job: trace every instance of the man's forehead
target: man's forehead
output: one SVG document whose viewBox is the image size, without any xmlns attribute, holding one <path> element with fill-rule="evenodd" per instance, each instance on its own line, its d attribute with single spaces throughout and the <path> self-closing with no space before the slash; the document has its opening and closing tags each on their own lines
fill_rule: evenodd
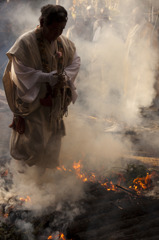
<svg viewBox="0 0 159 240">
<path fill-rule="evenodd" d="M 50 29 L 50 31 L 61 30 L 63 30 L 65 28 L 66 24 L 66 22 L 54 22 L 46 28 Z"/>
<path fill-rule="evenodd" d="M 54 22 L 49 26 L 52 27 L 64 27 L 66 24 L 66 22 Z"/>
</svg>

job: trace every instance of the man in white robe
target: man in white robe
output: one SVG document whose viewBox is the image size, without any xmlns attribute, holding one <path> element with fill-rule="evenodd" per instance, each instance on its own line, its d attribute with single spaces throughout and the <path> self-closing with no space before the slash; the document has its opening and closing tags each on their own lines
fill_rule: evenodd
<svg viewBox="0 0 159 240">
<path fill-rule="evenodd" d="M 67 90 L 69 90 L 69 99 L 74 103 L 77 97 L 76 89 L 74 83 L 80 67 L 80 57 L 77 55 L 75 45 L 68 39 L 61 35 L 67 21 L 67 12 L 62 6 L 49 4 L 41 8 L 40 26 L 20 36 L 12 47 L 7 53 L 9 60 L 8 64 L 4 73 L 3 80 L 4 87 L 9 106 L 14 115 L 13 122 L 10 127 L 13 127 L 10 144 L 10 151 L 11 155 L 14 159 L 23 161 L 27 165 L 31 166 L 35 165 L 41 168 L 54 168 L 59 165 L 59 156 L 62 138 L 65 134 L 63 115 L 66 114 L 68 104 L 64 104 L 67 99 Z"/>
</svg>

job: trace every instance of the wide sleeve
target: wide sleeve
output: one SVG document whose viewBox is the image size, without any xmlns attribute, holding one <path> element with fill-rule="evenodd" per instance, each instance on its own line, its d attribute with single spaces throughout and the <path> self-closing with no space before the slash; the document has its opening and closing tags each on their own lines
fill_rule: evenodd
<svg viewBox="0 0 159 240">
<path fill-rule="evenodd" d="M 12 60 L 11 75 L 12 80 L 17 87 L 17 93 L 20 98 L 25 102 L 30 103 L 34 101 L 38 95 L 40 88 L 41 83 L 48 82 L 52 84 L 52 86 L 56 84 L 57 82 L 57 78 L 53 75 L 56 74 L 56 71 L 53 71 L 49 73 L 45 73 L 40 70 L 32 69 L 34 68 L 24 66 L 17 58 L 13 56 Z"/>
</svg>

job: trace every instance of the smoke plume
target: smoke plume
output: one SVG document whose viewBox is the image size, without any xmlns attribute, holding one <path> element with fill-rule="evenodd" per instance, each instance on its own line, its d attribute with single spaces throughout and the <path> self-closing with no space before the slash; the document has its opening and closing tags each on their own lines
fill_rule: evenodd
<svg viewBox="0 0 159 240">
<path fill-rule="evenodd" d="M 131 150 L 131 142 L 122 135 L 116 132 L 121 133 L 124 128 L 133 128 L 142 123 L 142 118 L 140 113 L 141 109 L 150 106 L 155 96 L 154 83 L 155 83 L 156 67 L 157 58 L 156 53 L 152 48 L 147 46 L 144 40 L 139 41 L 134 51 L 129 56 L 126 44 L 127 36 L 132 23 L 128 16 L 130 16 L 132 9 L 138 5 L 138 1 L 127 1 L 130 3 L 121 5 L 119 11 L 113 12 L 110 18 L 110 25 L 103 27 L 98 39 L 91 41 L 84 40 L 79 37 L 71 37 L 75 44 L 78 54 L 81 58 L 81 68 L 76 83 L 77 88 L 79 93 L 79 97 L 75 105 L 70 105 L 68 118 L 64 118 L 66 125 L 66 136 L 63 140 L 63 144 L 60 158 L 62 164 L 70 167 L 74 161 L 83 160 L 85 165 L 90 169 L 101 169 L 107 170 L 116 165 L 123 166 L 122 156 Z M 51 204 L 57 203 L 59 199 L 72 199 L 75 201 L 84 195 L 81 185 L 77 179 L 72 176 L 65 175 L 61 175 L 55 171 L 49 175 L 44 179 L 45 187 L 37 187 L 35 168 L 29 168 L 26 175 L 14 175 L 15 190 L 20 195 L 26 193 L 31 196 L 32 202 L 28 208 L 34 206 L 36 210 L 40 211 Z M 39 24 L 38 19 L 40 15 L 40 7 L 44 4 L 42 3 L 32 6 L 29 4 L 21 4 L 8 13 L 7 17 L 12 23 L 12 31 L 15 38 L 26 31 L 34 28 Z M 65 1 L 63 5 L 67 8 L 70 3 Z M 75 206 L 73 214 L 77 214 L 78 210 Z M 69 22 L 69 28 L 75 22 Z M 157 0 L 153 3 L 158 5 Z M 64 34 L 68 33 L 66 28 Z M 45 1 L 46 4 L 52 1 Z M 58 207 L 61 207 L 59 202 Z"/>
</svg>

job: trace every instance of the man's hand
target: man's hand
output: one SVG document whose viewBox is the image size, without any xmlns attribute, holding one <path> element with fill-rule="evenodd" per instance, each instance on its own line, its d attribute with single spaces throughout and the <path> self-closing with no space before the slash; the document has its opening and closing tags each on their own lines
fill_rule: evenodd
<svg viewBox="0 0 159 240">
<path fill-rule="evenodd" d="M 51 87 L 53 87 L 58 83 L 59 79 L 57 74 L 53 74 L 53 75 L 50 80 L 49 83 Z"/>
</svg>

